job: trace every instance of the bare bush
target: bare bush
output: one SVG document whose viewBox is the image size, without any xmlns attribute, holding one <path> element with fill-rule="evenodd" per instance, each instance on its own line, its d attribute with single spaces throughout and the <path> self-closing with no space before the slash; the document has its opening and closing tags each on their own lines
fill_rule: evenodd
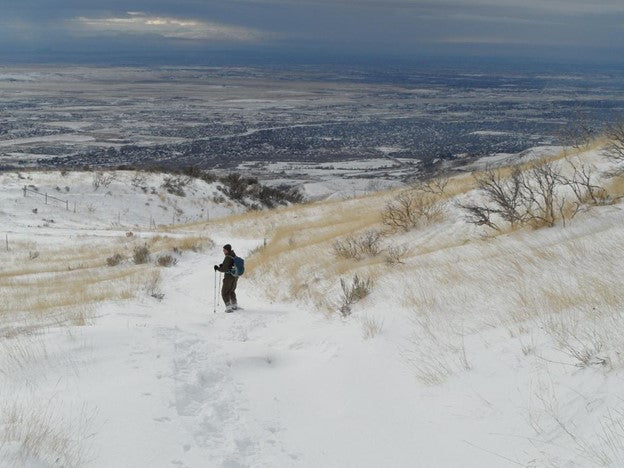
<svg viewBox="0 0 624 468">
<path fill-rule="evenodd" d="M 166 176 L 163 180 L 162 186 L 168 193 L 182 197 L 186 195 L 184 188 L 191 182 L 191 178 L 187 176 Z"/>
<path fill-rule="evenodd" d="M 121 263 L 124 259 L 124 258 L 121 254 L 117 253 L 112 256 L 107 258 L 106 261 L 108 266 L 112 267 L 117 265 Z"/>
<path fill-rule="evenodd" d="M 150 261 L 151 255 L 149 248 L 145 245 L 143 246 L 138 246 L 134 248 L 133 260 L 135 264 L 144 264 Z"/>
<path fill-rule="evenodd" d="M 382 213 L 382 222 L 393 231 L 408 231 L 415 228 L 441 219 L 444 206 L 443 202 L 436 196 L 424 193 L 418 193 L 413 190 L 400 192 L 391 202 L 389 202 Z"/>
<path fill-rule="evenodd" d="M 378 255 L 381 251 L 381 245 L 382 233 L 375 230 L 370 230 L 358 236 L 349 236 L 343 239 L 335 241 L 333 245 L 334 252 L 337 256 L 348 259 L 354 259 L 359 260 L 365 257 Z"/>
<path fill-rule="evenodd" d="M 538 164 L 533 165 L 521 178 L 522 188 L 521 194 L 525 212 L 525 218 L 527 223 L 534 227 L 548 226 L 553 227 L 557 219 L 562 210 L 565 200 L 557 195 L 557 189 L 561 184 L 560 170 L 559 166 L 549 163 Z"/>
<path fill-rule="evenodd" d="M 497 230 L 501 230 L 494 220 L 494 214 L 513 227 L 522 222 L 524 218 L 522 210 L 522 195 L 521 191 L 523 174 L 519 168 L 514 168 L 509 178 L 502 177 L 500 170 L 489 170 L 482 174 L 475 177 L 479 189 L 486 199 L 486 203 L 480 204 L 460 204 L 460 207 L 467 211 L 470 217 L 469 222 L 479 225 L 484 225 Z"/>
<path fill-rule="evenodd" d="M 96 171 L 93 177 L 92 184 L 95 191 L 96 191 L 101 187 L 108 187 L 115 180 L 115 176 L 112 172 L 108 174 L 100 171 Z"/>
<path fill-rule="evenodd" d="M 173 266 L 177 264 L 177 259 L 172 256 L 167 254 L 168 255 L 163 255 L 158 258 L 157 261 L 158 266 L 165 267 L 169 267 Z"/>
<path fill-rule="evenodd" d="M 339 280 L 343 294 L 341 304 L 339 310 L 344 318 L 352 314 L 352 305 L 369 295 L 373 285 L 372 279 L 368 278 L 366 280 L 362 279 L 356 274 L 349 285 L 344 279 Z"/>
<path fill-rule="evenodd" d="M 131 180 L 131 185 L 135 188 L 142 189 L 140 190 L 146 191 L 147 189 L 147 179 L 146 175 L 136 171 Z"/>
<path fill-rule="evenodd" d="M 576 166 L 571 160 L 569 163 L 573 169 L 573 175 L 562 179 L 564 184 L 570 188 L 575 198 L 576 211 L 585 205 L 606 205 L 610 204 L 614 201 L 605 188 L 593 182 L 595 180 L 593 168 L 584 164 Z"/>
<path fill-rule="evenodd" d="M 383 320 L 380 320 L 373 317 L 365 317 L 362 323 L 363 339 L 370 339 L 378 335 L 382 332 L 384 323 Z"/>
<path fill-rule="evenodd" d="M 409 252 L 409 247 L 403 243 L 402 245 L 398 245 L 392 246 L 387 249 L 385 253 L 385 260 L 388 265 L 404 264 L 405 258 Z"/>
<path fill-rule="evenodd" d="M 624 162 L 624 121 L 610 126 L 606 132 L 609 142 L 606 148 L 605 154 L 613 160 L 619 163 Z"/>
<path fill-rule="evenodd" d="M 144 289 L 147 294 L 151 297 L 156 299 L 161 302 L 165 295 L 160 289 L 161 276 L 159 271 L 153 271 L 151 275 L 145 284 Z"/>
<path fill-rule="evenodd" d="M 414 187 L 414 190 L 435 195 L 443 195 L 447 186 L 449 182 L 449 178 L 441 177 L 437 177 L 435 178 L 429 179 L 421 182 Z"/>
<path fill-rule="evenodd" d="M 574 174 L 570 177 L 563 176 L 560 164 L 537 162 L 524 171 L 517 167 L 513 168 L 511 174 L 505 178 L 500 170 L 488 170 L 484 174 L 476 176 L 477 185 L 485 200 L 480 203 L 460 204 L 459 206 L 469 214 L 469 222 L 478 225 L 484 225 L 496 230 L 500 231 L 507 225 L 512 228 L 527 226 L 538 228 L 544 226 L 553 227 L 559 219 L 565 224 L 566 220 L 574 217 L 583 206 L 605 204 L 611 202 L 607 191 L 594 183 L 591 169 L 583 165 L 577 166 L 570 162 Z M 568 187 L 574 196 L 572 202 L 566 199 L 564 188 Z M 505 225 L 498 225 L 502 221 Z"/>
</svg>

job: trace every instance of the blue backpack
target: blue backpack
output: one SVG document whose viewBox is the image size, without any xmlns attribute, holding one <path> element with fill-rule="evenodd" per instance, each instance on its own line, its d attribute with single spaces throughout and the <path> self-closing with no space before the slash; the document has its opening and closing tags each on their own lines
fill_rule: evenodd
<svg viewBox="0 0 624 468">
<path fill-rule="evenodd" d="M 234 257 L 234 262 L 233 266 L 230 271 L 230 274 L 235 277 L 243 276 L 245 267 L 244 266 L 244 259 L 240 257 Z"/>
</svg>

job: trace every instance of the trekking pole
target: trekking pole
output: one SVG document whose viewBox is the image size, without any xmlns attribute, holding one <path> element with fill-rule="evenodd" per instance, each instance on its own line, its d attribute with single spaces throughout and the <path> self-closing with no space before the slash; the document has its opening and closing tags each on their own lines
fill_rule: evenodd
<svg viewBox="0 0 624 468">
<path fill-rule="evenodd" d="M 217 286 L 217 272 L 215 269 L 214 273 L 214 277 L 213 300 L 213 313 L 216 313 L 216 306 Z"/>
<path fill-rule="evenodd" d="M 221 305 L 220 304 L 220 295 L 218 294 L 216 294 L 217 300 L 217 306 Z M 219 276 L 219 286 L 221 286 L 221 278 L 222 274 L 220 271 Z M 218 293 L 218 289 L 217 287 L 217 291 Z"/>
</svg>

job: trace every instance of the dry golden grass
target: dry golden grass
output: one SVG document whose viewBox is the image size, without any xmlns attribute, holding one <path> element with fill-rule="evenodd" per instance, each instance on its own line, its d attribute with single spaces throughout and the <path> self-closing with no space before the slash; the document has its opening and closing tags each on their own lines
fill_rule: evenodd
<svg viewBox="0 0 624 468">
<path fill-rule="evenodd" d="M 173 251 L 200 250 L 213 244 L 208 237 L 195 234 L 190 235 L 160 236 L 144 239 L 137 237 L 103 238 L 96 241 L 86 239 L 76 242 L 76 246 L 60 248 L 50 245 L 38 247 L 32 242 L 14 242 L 11 252 L 1 252 L 0 257 L 0 323 L 12 323 L 16 320 L 27 328 L 42 324 L 60 324 L 85 325 L 91 322 L 89 307 L 105 301 L 126 300 L 144 293 L 146 280 L 156 268 L 153 264 L 135 265 L 128 261 L 113 267 L 107 266 L 106 259 L 116 253 L 122 253 L 124 258 L 131 258 L 134 247 L 147 244 L 153 253 Z M 38 251 L 38 256 L 31 255 L 31 251 Z"/>
<path fill-rule="evenodd" d="M 243 213 L 206 223 L 198 223 L 177 227 L 188 232 L 206 231 L 230 233 L 235 230 L 247 238 L 266 239 L 266 243 L 247 258 L 247 274 L 265 285 L 272 299 L 305 299 L 331 309 L 339 278 L 359 273 L 375 279 L 389 269 L 405 268 L 406 275 L 421 271 L 432 291 L 458 286 L 482 288 L 503 278 L 508 282 L 518 281 L 535 272 L 543 262 L 556 262 L 560 253 L 545 248 L 519 256 L 514 248 L 500 249 L 498 240 L 511 236 L 520 235 L 511 230 L 484 238 L 474 235 L 474 230 L 466 229 L 438 232 L 435 225 L 419 229 L 419 236 L 413 236 L 403 260 L 406 265 L 388 267 L 385 255 L 364 257 L 358 260 L 337 258 L 332 249 L 333 242 L 347 236 L 355 236 L 370 229 L 383 229 L 381 214 L 387 204 L 404 188 L 369 194 L 355 199 L 323 201 L 286 207 L 266 211 Z M 438 195 L 440 201 L 447 201 L 476 188 L 475 178 L 476 174 L 460 174 L 450 177 L 443 193 Z M 597 139 L 581 149 L 564 151 L 545 157 L 541 161 L 555 161 L 576 156 L 589 150 L 599 148 L 605 144 L 604 139 Z M 457 262 L 475 261 L 482 266 L 484 281 L 476 280 L 472 271 L 462 271 Z M 535 299 L 530 295 L 518 293 L 517 298 L 521 308 L 527 309 L 535 306 L 537 300 L 554 301 L 543 295 Z M 429 294 L 421 291 L 421 295 L 407 299 L 421 308 L 432 306 Z M 399 236 L 386 233 L 388 244 L 392 245 Z M 500 168 L 503 176 L 511 174 L 512 166 Z M 528 169 L 534 161 L 522 165 L 522 169 Z M 448 261 L 457 252 L 461 258 Z M 471 258 L 464 258 L 467 252 L 475 255 Z M 279 281 L 279 288 L 270 287 Z"/>
<path fill-rule="evenodd" d="M 182 237 L 162 235 L 155 236 L 148 239 L 147 244 L 152 252 L 158 252 L 171 251 L 175 249 L 181 251 L 193 251 L 198 252 L 214 246 L 214 242 L 207 236 L 192 234 L 194 235 L 186 235 Z"/>
<path fill-rule="evenodd" d="M 624 195 L 624 174 L 619 174 L 609 179 L 609 180 L 606 186 L 606 190 L 613 198 L 617 199 L 621 199 Z"/>
</svg>

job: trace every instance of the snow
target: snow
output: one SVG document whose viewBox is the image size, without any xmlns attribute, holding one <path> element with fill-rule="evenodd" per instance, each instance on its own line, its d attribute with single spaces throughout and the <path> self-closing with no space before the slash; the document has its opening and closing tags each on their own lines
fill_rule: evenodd
<svg viewBox="0 0 624 468">
<path fill-rule="evenodd" d="M 125 171 L 103 172 L 106 177 L 111 177 L 108 186 L 94 187 L 96 172 L 68 172 L 65 176 L 57 171 L 42 172 L 34 171 L 0 173 L 0 182 L 3 192 L 3 203 L 0 207 L 0 222 L 9 224 L 11 233 L 18 227 L 20 232 L 26 232 L 36 226 L 43 227 L 44 219 L 53 219 L 55 228 L 68 228 L 80 230 L 107 229 L 150 229 L 157 226 L 183 222 L 206 221 L 242 211 L 243 207 L 231 201 L 223 203 L 218 200 L 224 194 L 218 190 L 216 183 L 209 184 L 197 179 L 189 179 L 183 189 L 186 195 L 180 196 L 169 193 L 163 186 L 166 174 Z M 29 189 L 24 197 L 23 189 L 26 185 Z M 48 204 L 44 203 L 48 194 Z"/>
<path fill-rule="evenodd" d="M 542 146 L 533 147 L 519 153 L 498 153 L 482 157 L 473 162 L 460 166 L 461 170 L 475 171 L 482 170 L 489 167 L 496 167 L 513 164 L 518 164 L 542 158 L 556 155 L 566 150 L 566 147 L 561 146 L 541 145 Z"/>
<path fill-rule="evenodd" d="M 358 200 L 308 205 L 284 212 L 178 228 L 142 229 L 140 236 L 179 235 L 194 229 L 215 241 L 205 252 L 182 252 L 177 265 L 160 270 L 162 302 L 141 291 L 129 299 L 98 302 L 85 326 L 52 323 L 28 333 L 5 335 L 0 343 L 0 414 L 22 414 L 15 422 L 5 417 L 0 424 L 0 462 L 24 466 L 239 467 L 339 467 L 418 466 L 429 467 L 622 466 L 621 366 L 608 341 L 598 356 L 613 356 L 613 368 L 596 365 L 580 368 L 569 354 L 564 354 L 549 331 L 557 320 L 587 321 L 592 307 L 602 311 L 591 320 L 598 334 L 606 316 L 617 320 L 623 301 L 617 277 L 624 267 L 622 252 L 624 215 L 620 204 L 598 207 L 578 215 L 570 226 L 484 237 L 481 230 L 465 222 L 458 207 L 450 204 L 443 222 L 392 238 L 394 245 L 405 243 L 420 253 L 393 267 L 373 263 L 376 287 L 348 318 L 327 314 L 289 289 L 290 272 L 281 257 L 241 278 L 237 293 L 243 310 L 227 315 L 214 301 L 215 273 L 211 265 L 222 262 L 221 244 L 231 243 L 239 255 L 253 260 L 252 252 L 263 243 L 264 226 L 280 220 L 282 226 L 313 226 L 335 212 L 364 214 L 384 206 L 390 195 L 382 194 Z M 121 171 L 108 187 L 94 190 L 90 173 L 29 172 L 0 174 L 0 224 L 11 240 L 62 250 L 86 243 L 96 249 L 122 242 L 127 228 L 146 225 L 159 211 L 145 205 L 153 195 L 131 185 L 135 173 Z M 164 196 L 163 206 L 182 208 L 190 220 L 198 218 L 216 189 L 210 184 L 191 182 L 186 197 L 173 197 L 161 190 L 162 176 L 150 173 L 144 183 Z M 317 262 L 334 254 L 321 249 L 294 273 L 308 274 L 308 290 L 318 289 L 330 303 L 339 295 L 338 281 Z M 57 194 L 95 205 L 95 213 L 43 204 L 35 195 L 24 197 L 21 188 L 30 183 L 52 194 L 54 186 L 71 186 L 70 192 Z M 15 434 L 18 428 L 50 427 L 63 436 L 27 449 Z M 577 292 L 590 283 L 596 289 L 556 311 L 537 290 Z M 24 259 L 25 251 L 1 252 L 0 279 Z M 422 382 L 423 363 L 434 363 L 434 373 L 446 367 L 450 372 L 433 385 Z M 0 313 L 0 333 L 24 323 L 19 317 Z M 211 205 L 211 216 L 240 212 L 240 206 Z M 599 151 L 589 152 L 581 158 L 602 168 L 607 167 Z M 367 339 L 362 335 L 370 318 L 379 323 L 382 330 Z M 0 299 L 11 293 L 12 282 L 0 282 Z M 308 231 L 291 234 L 292 255 L 296 255 L 298 238 Z M 336 189 L 310 185 L 310 193 Z M 127 209 L 121 223 L 110 218 Z M 31 278 L 24 272 L 14 282 Z M 168 224 L 166 215 L 156 223 Z"/>
<path fill-rule="evenodd" d="M 88 135 L 67 133 L 65 134 L 59 134 L 43 136 L 23 138 L 17 138 L 6 140 L 0 140 L 0 147 L 7 147 L 33 143 L 48 142 L 72 143 L 93 141 L 96 139 Z"/>
<path fill-rule="evenodd" d="M 481 130 L 479 131 L 474 131 L 469 133 L 470 135 L 487 136 L 502 136 L 507 135 L 510 133 L 508 132 L 501 131 L 485 130 Z"/>
</svg>

